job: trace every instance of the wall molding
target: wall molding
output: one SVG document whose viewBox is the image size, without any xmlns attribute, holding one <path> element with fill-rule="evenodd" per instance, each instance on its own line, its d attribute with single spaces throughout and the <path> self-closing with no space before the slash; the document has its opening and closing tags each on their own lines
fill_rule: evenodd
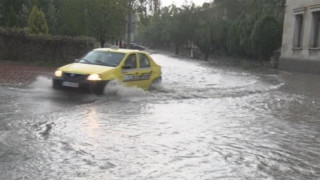
<svg viewBox="0 0 320 180">
<path fill-rule="evenodd" d="M 309 8 L 305 7 L 299 7 L 301 8 L 297 8 L 293 9 L 293 12 L 297 14 L 304 14 L 307 10 Z"/>
<path fill-rule="evenodd" d="M 316 4 L 309 7 L 311 8 L 309 9 L 313 10 L 317 9 L 320 10 L 320 4 Z"/>
</svg>

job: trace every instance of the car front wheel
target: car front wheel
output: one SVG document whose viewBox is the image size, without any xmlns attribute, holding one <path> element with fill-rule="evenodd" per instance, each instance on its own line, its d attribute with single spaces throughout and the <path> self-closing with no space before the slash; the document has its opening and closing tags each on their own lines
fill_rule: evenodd
<svg viewBox="0 0 320 180">
<path fill-rule="evenodd" d="M 99 83 L 91 85 L 90 90 L 91 92 L 97 95 L 102 95 L 104 91 L 105 87 L 107 83 Z"/>
<path fill-rule="evenodd" d="M 53 89 L 61 89 L 61 84 L 59 83 L 60 82 L 54 79 L 52 81 L 52 85 Z"/>
</svg>

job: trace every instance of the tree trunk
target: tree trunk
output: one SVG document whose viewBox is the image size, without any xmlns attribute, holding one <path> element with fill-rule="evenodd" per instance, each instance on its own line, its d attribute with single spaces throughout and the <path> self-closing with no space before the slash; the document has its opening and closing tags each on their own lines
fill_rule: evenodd
<svg viewBox="0 0 320 180">
<path fill-rule="evenodd" d="M 127 46 L 128 48 L 131 43 L 131 39 L 132 23 L 132 14 L 133 4 L 132 0 L 129 0 L 128 5 L 128 12 L 129 10 L 128 15 L 127 30 Z"/>
<path fill-rule="evenodd" d="M 179 45 L 177 43 L 175 49 L 175 54 L 178 55 L 179 55 Z"/>
<path fill-rule="evenodd" d="M 105 40 L 101 39 L 100 42 L 101 49 L 102 48 L 104 48 Z"/>
<path fill-rule="evenodd" d="M 207 61 L 208 61 L 209 56 L 209 52 L 205 52 L 205 55 L 204 60 Z"/>
</svg>

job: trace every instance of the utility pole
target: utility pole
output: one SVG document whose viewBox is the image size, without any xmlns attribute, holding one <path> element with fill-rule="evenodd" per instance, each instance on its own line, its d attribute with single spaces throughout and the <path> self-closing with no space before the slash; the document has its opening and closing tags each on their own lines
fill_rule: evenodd
<svg viewBox="0 0 320 180">
<path fill-rule="evenodd" d="M 88 28 L 87 21 L 88 11 L 87 7 L 86 0 L 82 1 L 84 2 L 84 6 L 85 20 L 85 32 L 86 34 L 84 35 L 89 36 L 88 33 Z M 85 37 L 86 41 L 86 48 L 88 51 L 88 39 L 86 38 Z"/>
<path fill-rule="evenodd" d="M 128 15 L 127 30 L 127 39 L 126 43 L 128 47 L 131 43 L 131 39 L 132 23 L 132 19 L 133 5 L 133 1 L 135 0 L 129 0 L 128 5 Z"/>
</svg>

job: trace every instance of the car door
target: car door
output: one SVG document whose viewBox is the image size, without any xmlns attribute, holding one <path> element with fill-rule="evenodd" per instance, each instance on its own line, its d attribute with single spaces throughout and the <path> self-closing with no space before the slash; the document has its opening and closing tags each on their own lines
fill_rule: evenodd
<svg viewBox="0 0 320 180">
<path fill-rule="evenodd" d="M 123 65 L 122 68 L 122 74 L 121 81 L 125 84 L 129 86 L 139 86 L 137 82 L 139 81 L 139 71 L 138 67 L 137 54 L 135 53 L 130 53 L 125 60 Z"/>
<path fill-rule="evenodd" d="M 139 81 L 137 82 L 141 88 L 146 89 L 148 89 L 151 83 L 151 78 L 150 80 L 152 73 L 152 69 L 151 65 L 150 60 L 146 55 L 142 53 L 138 53 L 138 66 L 139 70 L 138 73 L 138 77 Z"/>
</svg>

